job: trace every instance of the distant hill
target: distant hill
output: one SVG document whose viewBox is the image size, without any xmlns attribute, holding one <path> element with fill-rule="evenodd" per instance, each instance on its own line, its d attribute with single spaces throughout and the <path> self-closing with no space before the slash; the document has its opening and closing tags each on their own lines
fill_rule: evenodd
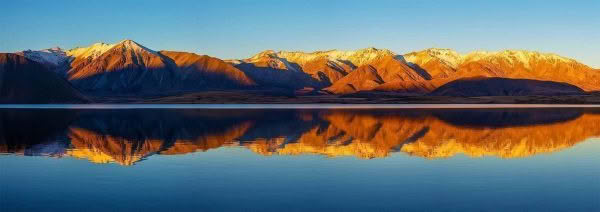
<svg viewBox="0 0 600 212">
<path fill-rule="evenodd" d="M 85 103 L 89 102 L 79 91 L 74 88 L 66 81 L 54 73 L 50 71 L 43 65 L 37 62 L 28 59 L 20 55 L 8 53 L 0 53 L 0 103 L 26 104 L 57 103 Z"/>
<path fill-rule="evenodd" d="M 544 96 L 567 95 L 572 95 L 585 94 L 584 90 L 576 86 L 565 83 L 524 79 L 513 79 L 493 77 L 491 78 L 475 77 L 473 78 L 465 78 L 453 81 L 442 86 L 433 91 L 430 95 L 435 96 L 458 96 L 463 97 L 486 96 L 530 96 L 537 95 Z"/>
</svg>

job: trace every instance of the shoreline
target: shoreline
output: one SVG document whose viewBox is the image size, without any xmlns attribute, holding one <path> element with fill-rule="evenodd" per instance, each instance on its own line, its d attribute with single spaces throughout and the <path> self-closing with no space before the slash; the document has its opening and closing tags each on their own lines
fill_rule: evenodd
<svg viewBox="0 0 600 212">
<path fill-rule="evenodd" d="M 600 108 L 600 104 L 0 104 L 0 109 L 486 109 L 519 108 Z"/>
</svg>

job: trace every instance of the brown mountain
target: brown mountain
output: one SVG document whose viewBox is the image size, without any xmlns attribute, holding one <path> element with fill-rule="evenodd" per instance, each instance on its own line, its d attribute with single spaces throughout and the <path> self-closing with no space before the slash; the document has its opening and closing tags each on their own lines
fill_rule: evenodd
<svg viewBox="0 0 600 212">
<path fill-rule="evenodd" d="M 456 52 L 449 49 L 429 49 L 417 52 L 412 52 L 398 57 L 402 60 L 406 61 L 409 65 L 415 69 L 427 72 L 431 77 L 431 79 L 447 78 L 454 75 L 457 70 L 457 63 L 460 59 L 460 55 Z"/>
<path fill-rule="evenodd" d="M 369 65 L 364 65 L 351 72 L 347 75 L 334 83 L 333 85 L 325 89 L 327 91 L 338 94 L 343 94 L 354 93 L 360 91 L 365 91 L 372 90 L 378 87 L 384 83 L 383 79 L 377 74 L 377 70 L 373 67 Z"/>
<path fill-rule="evenodd" d="M 159 53 L 167 57 L 173 61 L 177 68 L 176 73 L 177 77 L 180 81 L 177 85 L 190 89 L 205 87 L 210 88 L 246 87 L 257 85 L 254 81 L 247 76 L 244 72 L 221 60 L 216 58 L 204 55 L 199 55 L 192 53 L 168 51 L 160 51 Z"/>
<path fill-rule="evenodd" d="M 345 89 L 343 85 L 333 85 L 325 90 L 335 93 L 349 93 L 363 91 L 385 91 L 400 92 L 408 94 L 421 94 L 428 93 L 445 84 L 462 78 L 481 77 L 497 77 L 515 79 L 522 79 L 542 81 L 549 81 L 572 84 L 586 91 L 600 91 L 600 71 L 593 69 L 574 60 L 553 54 L 542 53 L 527 51 L 519 51 L 509 50 L 498 52 L 474 52 L 463 55 L 448 49 L 429 49 L 397 56 L 392 59 L 389 55 L 384 55 L 368 62 L 375 69 L 384 82 L 382 85 L 372 88 L 351 90 Z M 504 84 L 496 84 L 488 89 L 498 89 L 491 93 L 500 94 L 511 89 Z M 532 83 L 528 88 L 538 91 L 544 90 L 549 91 L 548 87 L 532 88 L 532 86 L 544 85 L 546 83 Z M 560 95 L 565 92 L 558 92 L 554 95 Z M 544 95 L 553 95 L 546 91 Z M 346 81 L 337 81 L 341 83 L 349 83 Z M 360 84 L 360 82 L 353 82 L 352 84 Z M 522 95 L 517 93 L 513 94 Z"/>
<path fill-rule="evenodd" d="M 329 86 L 342 78 L 348 74 L 348 72 L 352 70 L 352 68 L 350 65 L 342 63 L 336 63 L 329 60 L 325 58 L 321 58 L 315 60 L 309 61 L 301 65 L 303 72 L 307 73 L 314 79 L 318 80 L 323 87 Z"/>
<path fill-rule="evenodd" d="M 515 79 L 492 77 L 487 78 L 481 77 L 474 77 L 472 78 L 464 78 L 450 82 L 434 90 L 430 95 L 437 96 L 460 96 L 464 97 L 481 96 L 526 96 L 539 95 L 543 96 L 562 95 L 571 95 L 586 94 L 581 88 L 569 84 L 549 81 L 544 81 L 525 79 Z"/>
<path fill-rule="evenodd" d="M 519 50 L 509 50 L 497 52 L 473 52 L 462 55 L 448 49 L 429 49 L 418 52 L 411 53 L 401 56 L 416 69 L 421 69 L 429 73 L 432 77 L 432 82 L 435 87 L 440 86 L 448 82 L 462 78 L 469 77 L 498 77 L 516 79 L 525 79 L 566 83 L 574 85 L 586 91 L 591 91 L 600 90 L 600 72 L 591 68 L 572 59 L 563 57 L 553 54 Z"/>
<path fill-rule="evenodd" d="M 269 50 L 260 53 L 250 58 L 244 60 L 234 61 L 232 63 L 260 85 L 267 88 L 274 87 L 292 89 L 301 89 L 306 87 L 319 88 L 323 87 L 319 81 L 319 80 L 302 71 L 302 68 L 297 63 L 289 62 L 287 59 L 279 57 L 274 51 Z"/>
<path fill-rule="evenodd" d="M 185 52 L 165 51 L 156 52 L 130 40 L 125 40 L 115 44 L 95 44 L 86 48 L 79 48 L 68 51 L 67 54 L 73 57 L 70 69 L 66 72 L 67 79 L 77 87 L 89 92 L 99 92 L 109 94 L 138 93 L 153 93 L 179 91 L 195 91 L 211 89 L 255 87 L 256 83 L 240 70 L 219 59 Z"/>
<path fill-rule="evenodd" d="M 175 65 L 167 58 L 157 53 L 130 40 L 124 40 L 114 46 L 95 59 L 82 62 L 75 65 L 66 73 L 69 81 L 79 88 L 88 91 L 115 91 L 128 92 L 151 91 L 158 91 L 173 87 L 175 83 L 174 79 L 176 78 L 174 73 Z"/>
<path fill-rule="evenodd" d="M 231 61 L 233 63 L 242 70 L 253 75 L 257 81 L 261 81 L 265 85 L 274 85 L 296 89 L 298 88 L 309 87 L 320 89 L 331 86 L 354 70 L 361 66 L 370 64 L 372 61 L 384 59 L 385 56 L 391 57 L 395 56 L 391 51 L 372 48 L 368 48 L 355 51 L 342 51 L 336 50 L 309 52 L 311 53 L 281 51 L 277 52 L 270 50 L 262 52 L 248 59 Z"/>
<path fill-rule="evenodd" d="M 345 77 L 339 80 L 326 90 L 332 93 L 339 94 L 344 94 L 353 93 L 361 91 L 388 91 L 410 93 L 426 93 L 433 89 L 428 81 L 429 75 L 425 72 L 417 71 L 408 66 L 408 64 L 389 55 L 385 55 L 378 59 L 371 61 L 368 67 L 373 70 L 372 76 L 364 76 L 364 71 L 358 74 L 353 74 L 361 69 L 360 68 L 352 72 Z"/>
<path fill-rule="evenodd" d="M 74 88 L 66 81 L 54 73 L 50 71 L 43 65 L 19 55 L 7 53 L 0 53 L 0 103 L 26 104 L 55 103 L 84 103 L 89 101 L 78 91 Z"/>
</svg>

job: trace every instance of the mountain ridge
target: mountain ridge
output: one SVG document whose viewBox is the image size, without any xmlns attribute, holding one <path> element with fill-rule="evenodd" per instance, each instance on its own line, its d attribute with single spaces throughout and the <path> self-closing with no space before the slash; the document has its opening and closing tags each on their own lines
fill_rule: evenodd
<svg viewBox="0 0 600 212">
<path fill-rule="evenodd" d="M 431 48 L 399 55 L 391 50 L 371 47 L 349 51 L 331 50 L 307 52 L 299 51 L 283 51 L 265 50 L 245 59 L 224 60 L 206 55 L 185 52 L 154 50 L 128 39 L 113 44 L 95 43 L 85 47 L 78 47 L 68 50 L 64 50 L 58 47 L 36 51 L 29 50 L 16 53 L 31 60 L 39 62 L 66 79 L 77 88 L 87 93 L 124 94 L 156 93 L 178 91 L 201 91 L 215 89 L 280 89 L 292 91 L 305 90 L 313 94 L 325 94 L 342 95 L 363 92 L 389 92 L 404 95 L 425 95 L 446 84 L 465 78 L 481 77 L 547 81 L 570 84 L 589 92 L 600 91 L 600 70 L 592 68 L 573 59 L 555 54 L 524 50 L 474 51 L 462 54 L 451 49 Z M 509 84 L 499 84 L 498 90 Z"/>
</svg>

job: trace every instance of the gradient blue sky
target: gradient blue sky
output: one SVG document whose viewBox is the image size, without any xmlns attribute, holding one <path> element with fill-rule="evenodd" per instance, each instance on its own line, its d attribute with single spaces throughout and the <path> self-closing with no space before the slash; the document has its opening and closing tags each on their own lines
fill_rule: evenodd
<svg viewBox="0 0 600 212">
<path fill-rule="evenodd" d="M 27 49 L 40 49 L 58 46 L 68 49 L 78 46 L 86 46 L 96 42 L 114 43 L 126 38 L 134 40 L 152 49 L 189 51 L 224 58 L 245 58 L 266 49 L 308 51 L 334 49 L 349 50 L 368 47 L 386 48 L 400 54 L 432 47 L 451 48 L 463 53 L 474 50 L 524 49 L 555 53 L 574 58 L 594 67 L 600 67 L 600 0 L 578 1 L 528 0 L 482 1 L 378 1 L 331 0 L 275 1 L 270 0 L 206 1 L 167 1 L 157 0 L 139 1 L 129 0 L 78 1 L 56 0 L 52 1 L 20 0 L 16 1 L 3 1 L 0 10 L 0 52 L 12 52 Z"/>
</svg>

